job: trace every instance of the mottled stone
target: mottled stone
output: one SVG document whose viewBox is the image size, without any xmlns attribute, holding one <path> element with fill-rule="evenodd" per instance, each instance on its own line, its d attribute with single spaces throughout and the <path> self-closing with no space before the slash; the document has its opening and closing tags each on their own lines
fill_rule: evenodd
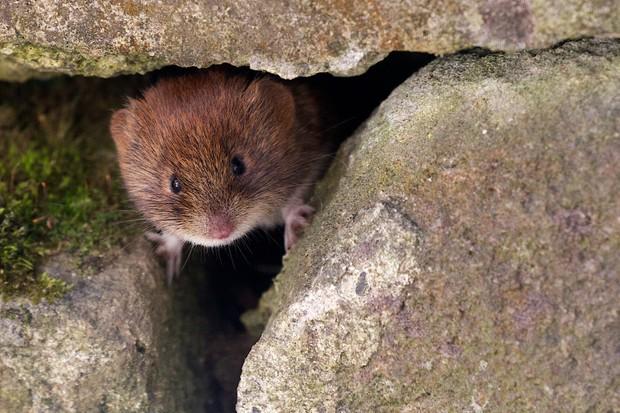
<svg viewBox="0 0 620 413">
<path fill-rule="evenodd" d="M 131 253 L 111 252 L 107 259 L 116 258 L 90 274 L 76 267 L 69 255 L 58 256 L 47 264 L 45 270 L 52 276 L 62 279 L 74 286 L 66 296 L 53 302 L 33 303 L 25 299 L 0 300 L 0 412 L 166 412 L 197 411 L 207 399 L 208 389 L 192 369 L 198 361 L 187 361 L 192 349 L 192 343 L 205 345 L 202 336 L 188 334 L 186 322 L 175 308 L 170 290 L 165 287 L 161 270 L 154 263 L 150 247 L 143 242 L 133 244 Z M 192 356 L 204 355 L 204 347 Z"/>
<path fill-rule="evenodd" d="M 104 0 L 4 0 L 0 12 L 0 78 L 17 80 L 46 72 L 107 76 L 123 73 L 142 72 L 166 65 L 203 67 L 222 62 L 268 71 L 289 78 L 323 72 L 345 75 L 360 73 L 392 51 L 399 50 L 444 54 L 476 46 L 499 50 L 546 47 L 565 39 L 589 36 L 620 36 L 620 6 L 617 0 L 484 0 L 446 0 L 372 1 L 368 2 L 323 0 L 319 1 L 242 1 L 200 2 L 188 0 Z"/>
<path fill-rule="evenodd" d="M 538 411 L 579 411 L 614 412 L 620 405 L 620 326 L 618 298 L 620 294 L 620 51 L 620 41 L 578 41 L 545 51 L 510 54 L 466 53 L 436 60 L 399 87 L 343 147 L 316 194 L 317 216 L 261 304 L 259 311 L 246 318 L 253 330 L 270 314 L 266 328 L 245 362 L 238 392 L 238 412 L 312 411 L 319 412 Z M 534 21 L 512 25 L 510 31 L 527 42 L 528 35 L 522 35 Z M 536 2 L 513 12 L 521 15 Z"/>
</svg>

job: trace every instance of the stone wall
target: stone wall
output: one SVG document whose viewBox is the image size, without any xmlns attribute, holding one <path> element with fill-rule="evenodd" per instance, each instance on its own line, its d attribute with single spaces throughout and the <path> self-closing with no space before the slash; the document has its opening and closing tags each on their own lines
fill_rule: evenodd
<svg viewBox="0 0 620 413">
<path fill-rule="evenodd" d="M 318 213 L 257 309 L 243 316 L 247 330 L 261 336 L 246 360 L 238 390 L 238 412 L 309 412 L 560 411 L 617 412 L 620 405 L 620 321 L 618 317 L 620 288 L 620 42 L 619 0 L 528 0 L 296 1 L 284 2 L 148 0 L 4 0 L 0 9 L 0 79 L 20 81 L 63 74 L 108 77 L 126 73 L 141 73 L 170 65 L 204 67 L 225 62 L 291 78 L 325 72 L 343 76 L 361 73 L 393 51 L 426 52 L 441 56 L 403 83 L 344 144 L 313 198 Z M 206 293 L 206 304 L 196 302 L 196 278 L 186 277 L 175 290 L 167 290 L 149 247 L 141 240 L 122 249 L 113 247 L 95 268 L 80 265 L 69 251 L 62 251 L 40 269 L 69 288 L 50 302 L 12 296 L 0 299 L 0 412 L 185 412 L 230 410 L 239 361 L 254 338 L 222 328 L 210 303 L 218 298 Z"/>
<path fill-rule="evenodd" d="M 288 259 L 272 290 L 264 296 L 259 313 L 246 318 L 255 325 L 262 315 L 270 315 L 266 329 L 245 362 L 239 390 L 238 412 L 314 411 L 331 412 L 542 411 L 615 411 L 620 405 L 620 321 L 618 317 L 620 281 L 620 43 L 613 41 L 580 41 L 542 52 L 523 52 L 509 55 L 468 53 L 436 60 L 397 88 L 342 149 L 314 199 L 321 210 L 298 248 Z"/>
<path fill-rule="evenodd" d="M 444 54 L 476 46 L 499 50 L 548 47 L 562 40 L 587 36 L 620 36 L 620 8 L 617 0 L 521 0 L 479 1 L 467 0 L 351 1 L 248 1 L 199 2 L 186 0 L 167 0 L 155 2 L 144 0 L 39 0 L 31 2 L 4 0 L 0 12 L 0 79 L 23 79 L 48 73 L 64 73 L 103 76 L 151 70 L 166 65 L 207 67 L 211 64 L 225 62 L 271 72 L 286 78 L 309 75 L 325 71 L 340 75 L 359 74 L 390 52 L 396 50 Z"/>
</svg>

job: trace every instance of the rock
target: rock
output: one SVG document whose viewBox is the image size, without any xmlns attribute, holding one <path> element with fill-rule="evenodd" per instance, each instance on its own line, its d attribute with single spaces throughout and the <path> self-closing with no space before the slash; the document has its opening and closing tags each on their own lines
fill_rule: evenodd
<svg viewBox="0 0 620 413">
<path fill-rule="evenodd" d="M 324 1 L 261 2 L 259 7 L 252 1 L 199 2 L 184 0 L 153 1 L 141 0 L 94 1 L 90 0 L 40 0 L 33 3 L 14 0 L 6 0 L 0 13 L 0 78 L 18 80 L 51 72 L 103 76 L 146 71 L 167 65 L 206 67 L 221 62 L 272 72 L 286 78 L 329 72 L 339 75 L 359 74 L 393 50 L 413 51 L 443 54 L 477 46 L 499 50 L 546 47 L 565 39 L 589 36 L 618 36 L 620 32 L 620 9 L 616 0 L 570 0 L 549 2 L 522 0 L 479 1 L 429 0 L 372 2 L 368 3 Z"/>
<path fill-rule="evenodd" d="M 0 412 L 166 412 L 197 411 L 203 406 L 210 390 L 192 368 L 188 355 L 195 349 L 191 344 L 205 346 L 201 335 L 186 334 L 196 327 L 185 324 L 169 290 L 165 287 L 161 270 L 154 263 L 150 246 L 141 242 L 134 244 L 132 253 L 116 252 L 117 259 L 89 275 L 74 267 L 70 255 L 59 256 L 47 264 L 45 270 L 54 277 L 61 278 L 74 286 L 64 298 L 51 303 L 41 302 L 37 304 L 21 299 L 0 302 Z M 205 353 L 203 346 L 192 355 Z M 116 254 L 111 252 L 108 259 Z"/>
<path fill-rule="evenodd" d="M 311 411 L 323 412 L 530 411 L 616 411 L 620 403 L 620 320 L 617 315 L 620 287 L 620 41 L 574 41 L 546 51 L 509 54 L 468 53 L 437 59 L 398 88 L 343 147 L 316 195 L 320 211 L 256 313 L 246 319 L 256 323 L 260 314 L 271 314 L 264 333 L 246 359 L 238 391 L 238 412 Z"/>
</svg>

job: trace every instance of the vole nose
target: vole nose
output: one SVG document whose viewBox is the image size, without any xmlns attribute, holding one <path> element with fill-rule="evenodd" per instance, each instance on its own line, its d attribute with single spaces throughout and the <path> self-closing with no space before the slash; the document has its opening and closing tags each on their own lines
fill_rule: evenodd
<svg viewBox="0 0 620 413">
<path fill-rule="evenodd" d="M 231 221 L 227 216 L 218 214 L 213 217 L 210 221 L 209 230 L 210 236 L 216 239 L 225 239 L 230 236 L 234 229 L 234 227 Z"/>
</svg>

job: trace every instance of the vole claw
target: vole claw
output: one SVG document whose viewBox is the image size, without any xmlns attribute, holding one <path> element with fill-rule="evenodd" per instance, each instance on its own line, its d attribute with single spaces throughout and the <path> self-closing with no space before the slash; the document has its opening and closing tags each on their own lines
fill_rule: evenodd
<svg viewBox="0 0 620 413">
<path fill-rule="evenodd" d="M 166 261 L 166 274 L 167 284 L 171 286 L 174 278 L 179 275 L 181 269 L 182 257 L 182 253 L 184 242 L 176 236 L 165 233 L 159 233 L 150 231 L 145 233 L 145 237 L 156 245 L 155 253 Z"/>
<path fill-rule="evenodd" d="M 315 211 L 313 207 L 305 204 L 286 209 L 284 213 L 285 229 L 285 248 L 287 252 L 296 244 L 300 236 L 300 232 L 308 225 Z"/>
</svg>

